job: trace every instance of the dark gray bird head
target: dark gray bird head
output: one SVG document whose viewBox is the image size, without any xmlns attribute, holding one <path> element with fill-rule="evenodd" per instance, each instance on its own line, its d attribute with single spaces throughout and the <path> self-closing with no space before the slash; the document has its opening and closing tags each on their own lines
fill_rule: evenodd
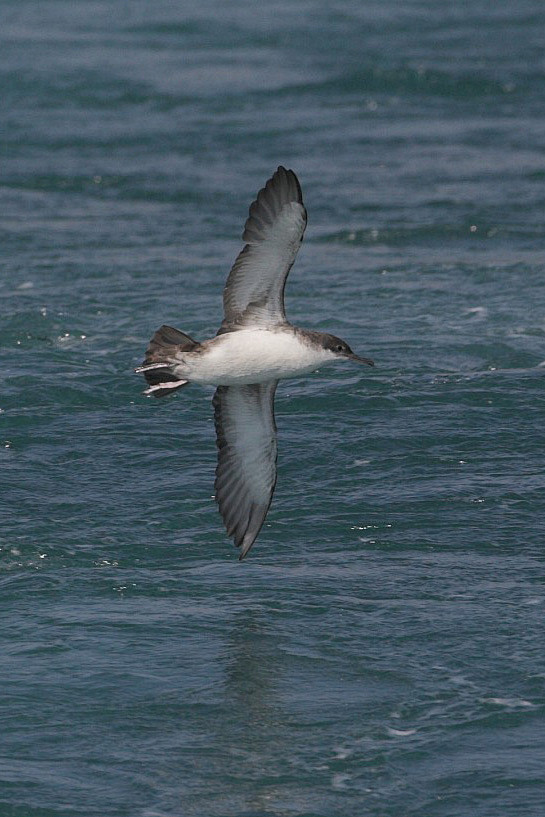
<svg viewBox="0 0 545 817">
<path fill-rule="evenodd" d="M 333 335 L 326 333 L 320 333 L 320 341 L 323 348 L 333 353 L 334 357 L 348 359 L 357 363 L 373 366 L 375 362 L 369 358 L 361 357 L 355 354 L 347 343 L 341 339 Z"/>
</svg>

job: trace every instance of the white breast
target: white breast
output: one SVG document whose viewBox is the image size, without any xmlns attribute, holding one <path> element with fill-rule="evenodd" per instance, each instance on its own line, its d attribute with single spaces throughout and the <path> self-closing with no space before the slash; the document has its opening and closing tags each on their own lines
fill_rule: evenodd
<svg viewBox="0 0 545 817">
<path fill-rule="evenodd" d="M 301 341 L 300 337 L 290 330 L 246 329 L 225 334 L 205 343 L 206 352 L 184 354 L 184 365 L 176 366 L 176 373 L 194 382 L 218 385 L 230 385 L 238 383 L 256 383 L 305 373 L 310 371 L 333 357 L 329 351 Z"/>
</svg>

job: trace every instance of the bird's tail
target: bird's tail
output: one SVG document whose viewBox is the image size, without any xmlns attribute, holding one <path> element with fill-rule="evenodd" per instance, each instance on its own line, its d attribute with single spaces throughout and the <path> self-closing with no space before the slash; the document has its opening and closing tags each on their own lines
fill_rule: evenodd
<svg viewBox="0 0 545 817">
<path fill-rule="evenodd" d="M 183 351 L 190 351 L 200 344 L 186 334 L 167 325 L 163 325 L 155 333 L 151 339 L 146 354 L 144 362 L 134 370 L 138 373 L 143 373 L 149 386 L 143 393 L 149 396 L 162 397 L 186 385 L 188 381 L 178 379 L 172 370 L 176 353 Z"/>
</svg>

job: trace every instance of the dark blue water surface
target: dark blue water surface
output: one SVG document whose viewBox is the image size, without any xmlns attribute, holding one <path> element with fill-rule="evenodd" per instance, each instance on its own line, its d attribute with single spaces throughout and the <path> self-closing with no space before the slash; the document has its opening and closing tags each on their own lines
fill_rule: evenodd
<svg viewBox="0 0 545 817">
<path fill-rule="evenodd" d="M 536 0 L 440 3 L 430 0 L 234 2 L 3 0 L 0 10 L 1 154 L 0 193 L 0 817 L 540 817 L 545 813 L 544 660 L 545 194 L 545 8 Z M 212 500 L 215 451 L 210 390 L 192 386 L 160 402 L 141 397 L 142 381 L 133 374 L 153 331 L 165 321 L 201 339 L 214 334 L 221 320 L 221 292 L 251 199 L 280 162 L 298 172 L 310 217 L 306 239 L 287 288 L 288 315 L 295 323 L 336 333 L 377 364 L 374 370 L 339 365 L 279 386 L 279 480 L 271 512 L 249 559 L 239 564 Z"/>
</svg>

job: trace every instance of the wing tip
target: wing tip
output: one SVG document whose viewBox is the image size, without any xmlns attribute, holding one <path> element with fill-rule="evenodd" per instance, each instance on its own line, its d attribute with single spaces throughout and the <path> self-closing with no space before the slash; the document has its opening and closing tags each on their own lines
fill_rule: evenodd
<svg viewBox="0 0 545 817">
<path fill-rule="evenodd" d="M 276 170 L 259 191 L 256 197 L 250 206 L 242 237 L 243 241 L 251 243 L 263 239 L 263 230 L 270 226 L 283 207 L 288 204 L 300 204 L 304 211 L 304 219 L 306 224 L 306 212 L 303 202 L 302 189 L 297 176 L 292 169 L 287 168 L 283 165 L 279 165 Z"/>
<path fill-rule="evenodd" d="M 264 505 L 254 502 L 252 503 L 246 527 L 241 535 L 235 538 L 235 542 L 236 546 L 241 548 L 241 552 L 239 556 L 239 561 L 241 561 L 246 557 L 260 533 L 263 526 L 271 504 L 274 491 L 276 484 L 276 477 L 275 479 L 268 503 Z"/>
<path fill-rule="evenodd" d="M 253 545 L 256 537 L 253 538 L 251 542 L 250 542 L 245 545 L 241 545 L 242 549 L 239 555 L 238 560 L 239 562 L 243 561 L 249 552 Z"/>
<path fill-rule="evenodd" d="M 287 168 L 283 165 L 279 165 L 277 169 L 269 181 L 272 182 L 275 177 L 279 175 L 290 180 L 294 185 L 297 192 L 297 202 L 303 204 L 302 189 L 298 178 L 294 170 L 290 168 Z"/>
</svg>

